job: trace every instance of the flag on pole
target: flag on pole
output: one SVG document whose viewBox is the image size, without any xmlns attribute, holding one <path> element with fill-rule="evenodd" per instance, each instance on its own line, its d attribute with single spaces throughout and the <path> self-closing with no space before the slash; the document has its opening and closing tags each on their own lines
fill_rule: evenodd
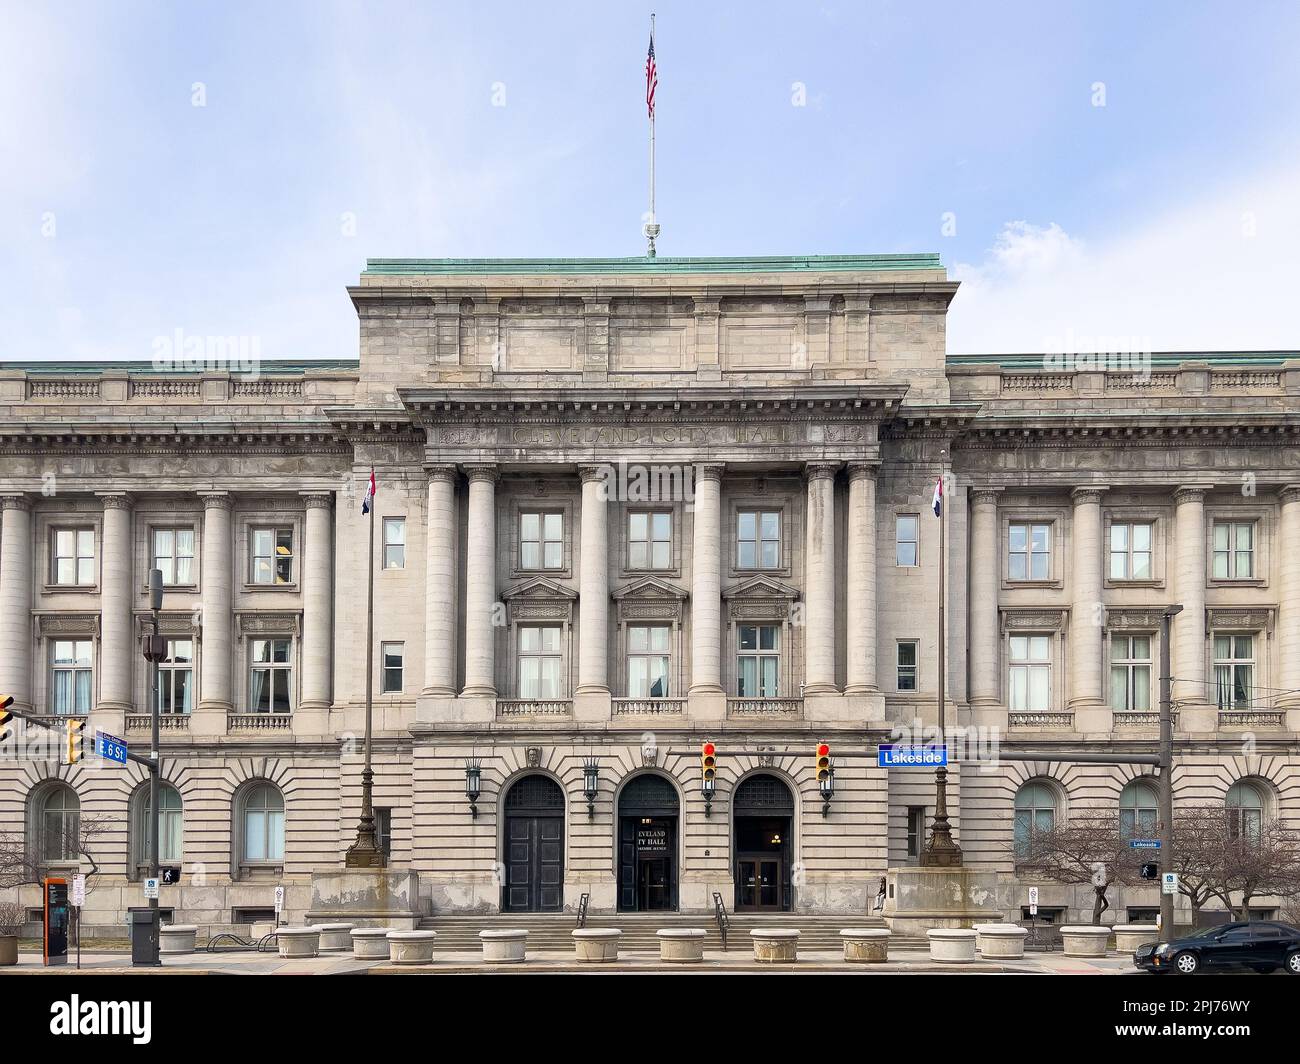
<svg viewBox="0 0 1300 1064">
<path fill-rule="evenodd" d="M 367 489 L 362 504 L 362 515 L 370 513 L 377 487 L 376 478 L 373 468 L 372 468 Z"/>
<path fill-rule="evenodd" d="M 652 29 L 650 39 L 646 67 L 646 101 L 649 119 L 654 119 L 655 92 L 657 85 L 657 69 L 654 48 L 654 35 Z"/>
<path fill-rule="evenodd" d="M 932 506 L 933 512 L 936 517 L 942 516 L 943 494 L 943 480 L 941 476 L 937 481 L 934 488 Z"/>
</svg>

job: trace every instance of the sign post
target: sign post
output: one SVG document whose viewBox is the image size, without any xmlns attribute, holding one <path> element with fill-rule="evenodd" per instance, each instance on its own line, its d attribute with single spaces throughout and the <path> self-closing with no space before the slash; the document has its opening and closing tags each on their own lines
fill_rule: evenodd
<svg viewBox="0 0 1300 1064">
<path fill-rule="evenodd" d="M 1038 911 L 1039 897 L 1039 888 L 1035 886 L 1029 888 L 1029 906 L 1031 918 L 1030 942 L 1037 944 L 1036 929 L 1036 916 Z"/>
<path fill-rule="evenodd" d="M 71 904 L 75 910 L 75 928 L 77 951 L 77 969 L 81 969 L 81 950 L 80 927 L 81 911 L 85 904 L 86 890 L 86 875 L 77 872 L 72 879 L 70 898 Z"/>
<path fill-rule="evenodd" d="M 283 885 L 278 885 L 275 889 L 275 900 L 274 902 L 277 926 L 281 926 L 281 916 L 283 911 L 285 896 L 285 889 Z"/>
</svg>

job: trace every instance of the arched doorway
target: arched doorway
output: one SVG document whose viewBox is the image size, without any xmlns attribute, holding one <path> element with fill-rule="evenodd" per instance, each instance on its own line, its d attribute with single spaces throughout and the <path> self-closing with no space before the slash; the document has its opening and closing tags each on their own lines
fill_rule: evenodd
<svg viewBox="0 0 1300 1064">
<path fill-rule="evenodd" d="M 676 790 L 668 779 L 648 773 L 634 778 L 623 789 L 619 798 L 619 827 L 618 906 L 621 911 L 675 910 L 677 906 L 677 849 L 679 802 Z"/>
<path fill-rule="evenodd" d="M 745 779 L 737 787 L 733 798 L 735 902 L 735 911 L 790 911 L 792 903 L 791 873 L 794 802 L 789 787 L 778 777 L 767 774 L 756 774 Z"/>
<path fill-rule="evenodd" d="M 564 825 L 565 804 L 563 791 L 554 780 L 541 774 L 522 777 L 512 785 L 506 795 L 504 805 L 505 882 L 503 887 L 502 910 L 508 912 L 559 912 L 563 906 Z"/>
</svg>

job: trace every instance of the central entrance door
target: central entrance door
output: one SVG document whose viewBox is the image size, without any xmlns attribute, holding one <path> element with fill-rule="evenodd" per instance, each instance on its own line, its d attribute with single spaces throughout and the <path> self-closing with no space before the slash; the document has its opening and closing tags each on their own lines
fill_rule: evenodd
<svg viewBox="0 0 1300 1064">
<path fill-rule="evenodd" d="M 558 784 L 547 776 L 534 775 L 521 778 L 508 791 L 505 801 L 505 883 L 503 887 L 502 912 L 560 912 L 563 905 L 564 795 Z"/>
<path fill-rule="evenodd" d="M 619 887 L 618 902 L 620 911 L 676 910 L 677 906 L 677 837 L 679 804 L 675 787 L 665 779 L 653 774 L 645 774 L 634 779 L 624 787 L 619 800 Z"/>
<path fill-rule="evenodd" d="M 737 912 L 773 912 L 790 911 L 794 895 L 791 883 L 792 853 L 793 796 L 785 783 L 775 776 L 759 774 L 747 778 L 737 787 L 734 798 L 735 908 Z"/>
</svg>

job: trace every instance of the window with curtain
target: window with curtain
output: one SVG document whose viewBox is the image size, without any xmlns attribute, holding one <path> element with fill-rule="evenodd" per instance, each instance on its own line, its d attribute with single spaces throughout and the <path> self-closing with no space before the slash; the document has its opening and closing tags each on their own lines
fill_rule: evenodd
<svg viewBox="0 0 1300 1064">
<path fill-rule="evenodd" d="M 195 581 L 194 561 L 195 545 L 195 531 L 191 528 L 166 529 L 158 528 L 153 530 L 153 567 L 161 571 L 164 585 L 193 585 Z"/>
<path fill-rule="evenodd" d="M 1130 782 L 1121 793 L 1119 805 L 1121 837 L 1126 838 L 1150 839 L 1155 837 L 1158 831 L 1158 797 L 1154 786 L 1148 782 L 1139 780 Z"/>
<path fill-rule="evenodd" d="M 770 698 L 779 696 L 780 638 L 780 625 L 738 625 L 737 696 L 744 698 Z"/>
<path fill-rule="evenodd" d="M 669 696 L 670 644 L 670 627 L 665 625 L 634 625 L 628 627 L 628 698 L 663 698 Z"/>
<path fill-rule="evenodd" d="M 901 691 L 917 691 L 917 645 L 915 641 L 902 641 L 897 644 L 897 663 L 896 690 Z"/>
<path fill-rule="evenodd" d="M 1259 839 L 1262 830 L 1265 806 L 1264 796 L 1258 786 L 1243 780 L 1232 786 L 1227 792 L 1225 804 L 1228 814 L 1229 831 L 1233 838 Z"/>
<path fill-rule="evenodd" d="M 292 679 L 291 638 L 276 638 L 251 640 L 250 696 L 249 700 L 250 712 L 285 714 L 292 712 Z"/>
<path fill-rule="evenodd" d="M 1148 580 L 1152 578 L 1152 523 L 1112 523 L 1110 530 L 1110 577 L 1114 580 Z"/>
<path fill-rule="evenodd" d="M 277 788 L 268 783 L 253 785 L 245 794 L 242 805 L 243 849 L 242 860 L 248 863 L 260 863 L 282 861 L 284 856 L 284 804 L 282 795 Z"/>
<path fill-rule="evenodd" d="M 1044 635 L 1024 635 L 1009 637 L 1009 710 L 1023 712 L 1045 712 L 1051 709 L 1051 637 Z"/>
<path fill-rule="evenodd" d="M 88 586 L 95 584 L 95 533 L 93 528 L 55 528 L 51 534 L 51 577 L 53 585 Z"/>
<path fill-rule="evenodd" d="M 174 787 L 164 784 L 160 788 L 159 819 L 159 863 L 166 865 L 181 865 L 183 857 L 183 804 L 180 794 Z M 136 863 L 141 872 L 149 865 L 150 811 L 150 801 L 149 788 L 145 785 L 136 804 L 137 815 L 134 827 L 136 842 Z"/>
<path fill-rule="evenodd" d="M 80 857 L 80 812 L 78 796 L 70 787 L 60 784 L 48 788 L 40 795 L 36 818 L 36 827 L 38 832 L 37 849 L 42 861 L 47 864 L 78 862 Z"/>
<path fill-rule="evenodd" d="M 527 570 L 558 570 L 564 568 L 563 533 L 563 512 L 526 512 L 520 514 L 520 568 Z"/>
<path fill-rule="evenodd" d="M 289 527 L 276 528 L 255 528 L 250 531 L 251 543 L 252 583 L 262 585 L 274 585 L 289 584 L 293 582 L 293 529 Z"/>
<path fill-rule="evenodd" d="M 50 703 L 53 714 L 61 715 L 87 715 L 92 707 L 93 682 L 92 645 L 91 640 L 54 640 L 51 647 L 51 682 Z"/>
<path fill-rule="evenodd" d="M 189 714 L 192 710 L 194 659 L 194 644 L 191 638 L 169 638 L 167 642 L 167 660 L 159 664 L 158 683 L 159 714 Z"/>
<path fill-rule="evenodd" d="M 1213 524 L 1213 538 L 1212 572 L 1215 579 L 1248 579 L 1254 577 L 1254 555 L 1255 551 L 1254 522 L 1234 522 L 1220 521 Z"/>
<path fill-rule="evenodd" d="M 561 630 L 558 626 L 521 626 L 518 633 L 518 697 L 522 699 L 552 699 L 564 697 L 562 674 Z"/>
<path fill-rule="evenodd" d="M 1152 639 L 1150 635 L 1113 635 L 1111 642 L 1111 709 L 1118 711 L 1147 711 L 1151 710 Z"/>
<path fill-rule="evenodd" d="M 1217 706 L 1222 710 L 1250 710 L 1253 697 L 1254 643 L 1251 635 L 1216 635 L 1213 642 L 1214 654 L 1214 670 Z"/>
<path fill-rule="evenodd" d="M 1057 799 L 1055 790 L 1042 782 L 1031 782 L 1023 785 L 1017 792 L 1014 803 L 1014 833 L 1016 856 L 1021 859 L 1032 856 L 1033 836 L 1053 832 L 1057 813 Z"/>
</svg>

